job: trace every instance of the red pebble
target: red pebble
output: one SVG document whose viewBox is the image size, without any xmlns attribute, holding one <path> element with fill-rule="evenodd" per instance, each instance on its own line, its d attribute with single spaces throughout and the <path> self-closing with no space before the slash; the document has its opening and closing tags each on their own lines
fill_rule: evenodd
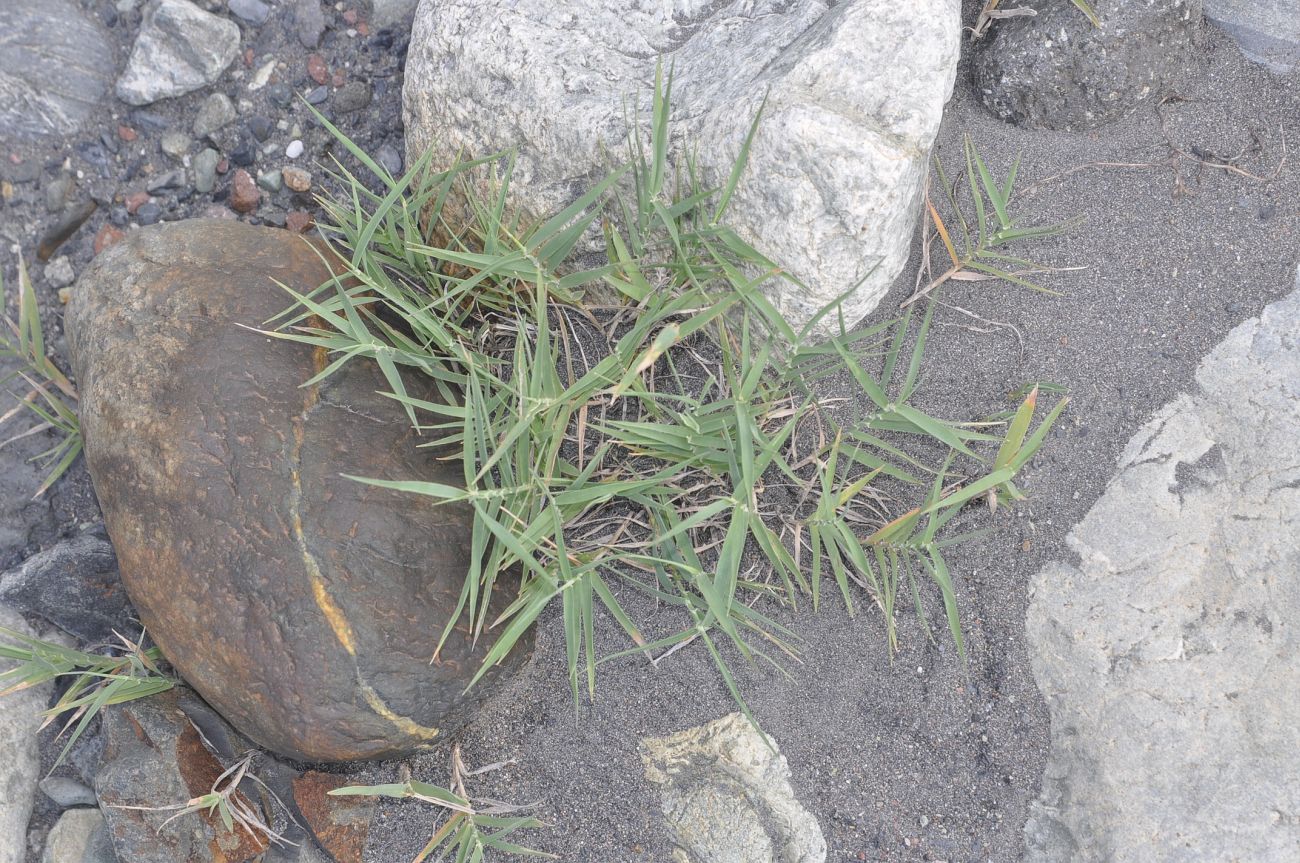
<svg viewBox="0 0 1300 863">
<path fill-rule="evenodd" d="M 117 132 L 119 138 L 125 142 L 132 142 L 136 140 L 138 136 L 137 132 L 129 126 L 123 125 L 119 125 Z"/>
<path fill-rule="evenodd" d="M 342 15 L 343 20 L 350 26 L 356 25 L 358 20 L 358 13 L 356 9 L 349 8 Z"/>
<path fill-rule="evenodd" d="M 303 233 L 311 227 L 314 223 L 313 217 L 305 211 L 297 210 L 289 212 L 286 216 L 286 228 L 292 232 L 299 234 Z"/>
<path fill-rule="evenodd" d="M 223 175 L 228 172 L 230 166 L 228 159 L 223 157 L 218 161 L 216 168 L 217 173 Z"/>
<path fill-rule="evenodd" d="M 361 21 L 356 25 L 356 29 L 359 34 L 364 37 L 369 35 L 369 29 L 368 25 L 365 21 Z"/>
<path fill-rule="evenodd" d="M 244 65 L 250 69 L 253 64 L 255 56 L 254 52 L 252 48 L 247 48 L 243 54 L 243 59 Z"/>
<path fill-rule="evenodd" d="M 322 57 L 319 54 L 313 53 L 308 55 L 306 62 L 307 70 L 310 77 L 318 84 L 323 85 L 329 80 L 329 72 L 328 67 Z"/>
<path fill-rule="evenodd" d="M 125 234 L 110 223 L 105 223 L 98 232 L 95 237 L 93 246 L 94 252 L 97 255 L 107 248 L 120 242 L 125 239 Z"/>
<path fill-rule="evenodd" d="M 232 209 L 241 213 L 251 213 L 256 209 L 260 202 L 261 195 L 253 179 L 248 172 L 242 169 L 238 169 L 234 172 L 228 204 Z"/>
<path fill-rule="evenodd" d="M 134 215 L 141 206 L 149 201 L 150 197 L 147 192 L 141 191 L 128 195 L 125 199 L 125 204 L 129 214 Z"/>
<path fill-rule="evenodd" d="M 333 74 L 331 83 L 336 88 L 341 88 L 345 82 L 346 84 L 346 75 L 341 71 L 337 71 Z"/>
</svg>

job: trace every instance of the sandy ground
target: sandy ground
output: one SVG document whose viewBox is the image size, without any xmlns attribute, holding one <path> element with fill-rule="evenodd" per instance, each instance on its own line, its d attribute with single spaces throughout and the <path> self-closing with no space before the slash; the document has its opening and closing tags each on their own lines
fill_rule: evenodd
<svg viewBox="0 0 1300 863">
<path fill-rule="evenodd" d="M 938 312 L 922 388 L 922 405 L 950 417 L 973 418 L 1008 407 L 1007 393 L 1034 379 L 1066 386 L 1073 397 L 1069 412 L 1022 482 L 1032 499 L 1013 512 L 998 512 L 995 535 L 952 554 L 971 657 L 967 675 L 949 642 L 929 643 L 908 611 L 901 613 L 902 651 L 889 662 L 879 614 L 869 611 L 851 621 L 836 603 L 785 618 L 806 641 L 806 658 L 789 679 L 758 669 L 744 675 L 754 712 L 789 760 L 797 793 L 820 820 L 833 861 L 1006 861 L 1019 859 L 1028 805 L 1037 793 L 1048 741 L 1047 713 L 1032 680 L 1022 632 L 1027 580 L 1048 560 L 1071 558 L 1063 537 L 1103 491 L 1124 443 L 1152 411 L 1189 385 L 1196 362 L 1233 327 L 1291 288 L 1300 247 L 1300 155 L 1281 166 L 1283 126 L 1293 147 L 1300 147 L 1300 80 L 1280 80 L 1242 59 L 1231 41 L 1212 32 L 1199 74 L 1176 88 L 1183 101 L 1147 105 L 1125 121 L 1092 133 L 1037 132 L 1003 125 L 974 102 L 963 67 L 940 136 L 940 156 L 950 168 L 960 163 L 962 135 L 972 135 L 991 167 L 1001 172 L 1022 152 L 1020 209 L 1028 223 L 1051 223 L 1082 215 L 1086 224 L 1067 236 L 1037 243 L 1031 256 L 1048 264 L 1087 267 L 1042 280 L 1065 295 L 1053 297 L 994 282 L 949 285 L 939 297 L 996 325 L 945 307 Z M 666 861 L 671 850 L 655 796 L 643 777 L 637 740 L 710 720 L 734 709 L 701 647 L 684 650 L 655 668 L 635 658 L 602 666 L 597 701 L 574 710 L 566 677 L 559 619 L 543 622 L 531 668 L 462 738 L 470 766 L 514 758 L 517 763 L 480 778 L 473 792 L 515 802 L 538 802 L 537 813 L 555 826 L 530 837 L 534 845 L 572 861 Z M 416 803 L 384 805 L 366 855 L 374 863 L 408 860 L 427 838 L 432 814 Z M 1239 166 L 1262 181 L 1176 156 L 1170 148 L 1230 155 L 1256 146 Z M 911 265 L 871 320 L 889 316 L 913 288 L 920 245 Z M 409 762 L 417 778 L 446 779 L 446 749 Z M 382 765 L 364 773 L 390 780 L 398 765 Z M 1144 163 L 1142 167 L 1086 167 L 1095 162 Z"/>
<path fill-rule="evenodd" d="M 1047 714 L 1031 678 L 1023 633 L 1026 583 L 1045 561 L 1070 558 L 1063 537 L 1103 491 L 1121 447 L 1151 412 L 1189 385 L 1195 364 L 1229 329 L 1290 289 L 1300 248 L 1300 153 L 1266 181 L 1172 157 L 1171 145 L 1228 155 L 1261 144 L 1240 166 L 1256 176 L 1272 175 L 1282 157 L 1281 128 L 1300 150 L 1300 76 L 1284 81 L 1243 60 L 1230 40 L 1212 32 L 1199 73 L 1176 90 L 1185 101 L 1143 107 L 1135 116 L 1094 133 L 1035 132 L 1003 125 L 975 103 L 963 68 L 941 132 L 940 155 L 950 168 L 959 163 L 962 134 L 970 133 L 995 171 L 1023 152 L 1021 209 L 1028 222 L 1058 222 L 1079 214 L 1084 227 L 1026 250 L 1045 263 L 1088 267 L 1044 279 L 1064 295 L 1055 298 L 996 283 L 953 283 L 939 297 L 997 326 L 946 307 L 939 311 L 922 387 L 921 406 L 954 418 L 973 418 L 1009 407 L 1006 393 L 1036 379 L 1068 387 L 1071 409 L 1024 479 L 1029 504 L 995 516 L 998 533 L 951 554 L 971 657 L 965 669 L 947 640 L 930 643 L 906 609 L 900 615 L 901 654 L 889 661 L 879 614 L 868 610 L 851 621 L 835 602 L 783 618 L 806 640 L 804 662 L 788 678 L 758 668 L 741 677 L 755 713 L 789 760 L 797 793 L 820 821 L 834 861 L 1006 861 L 1019 859 L 1026 808 L 1037 793 L 1048 742 Z M 715 719 L 735 708 L 702 648 L 684 649 L 654 669 L 634 658 L 602 665 L 597 701 L 573 710 L 558 620 L 543 620 L 535 659 L 526 671 L 461 738 L 470 766 L 514 758 L 516 763 L 477 779 L 475 794 L 529 804 L 553 826 L 528 840 L 568 861 L 668 861 L 670 849 L 657 798 L 643 777 L 637 740 Z M 428 837 L 434 813 L 417 803 L 384 804 L 366 852 L 369 863 L 409 861 Z M 95 513 L 84 471 L 78 468 L 53 494 L 53 506 L 28 539 L 35 545 Z M 920 246 L 913 261 L 871 320 L 888 318 L 913 288 Z M 447 748 L 408 762 L 417 779 L 446 781 Z M 368 766 L 354 775 L 358 781 L 391 781 L 400 764 Z M 1082 167 L 1098 161 L 1147 165 L 1142 167 Z M 77 269 L 90 255 L 83 236 Z M 624 646 L 613 639 L 600 645 L 608 652 Z"/>
</svg>

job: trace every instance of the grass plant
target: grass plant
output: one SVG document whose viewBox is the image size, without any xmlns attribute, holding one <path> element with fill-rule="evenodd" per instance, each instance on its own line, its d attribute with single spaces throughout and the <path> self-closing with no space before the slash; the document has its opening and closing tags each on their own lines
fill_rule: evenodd
<svg viewBox="0 0 1300 863">
<path fill-rule="evenodd" d="M 144 648 L 142 641 L 133 642 L 118 634 L 120 643 L 115 649 L 97 653 L 90 653 L 32 637 L 0 626 L 0 633 L 9 643 L 0 642 L 0 657 L 16 663 L 8 670 L 0 673 L 0 697 L 51 681 L 66 681 L 68 685 L 54 705 L 46 710 L 42 728 L 58 719 L 64 719 L 60 734 L 67 734 L 68 738 L 54 765 L 60 764 L 94 718 L 104 707 L 150 696 L 171 689 L 175 682 L 161 667 L 162 656 L 157 648 Z"/>
<path fill-rule="evenodd" d="M 7 309 L 7 293 L 0 275 L 0 360 L 15 360 L 16 369 L 0 379 L 0 387 L 14 380 L 21 380 L 28 388 L 25 394 L 16 397 L 17 404 L 0 416 L 0 426 L 24 412 L 33 414 L 40 420 L 36 425 L 0 443 L 0 448 L 19 439 L 48 430 L 56 431 L 58 438 L 56 445 L 34 457 L 44 463 L 49 473 L 34 495 L 39 497 L 68 470 L 82 449 L 79 421 L 73 404 L 77 401 L 76 389 L 48 354 L 34 289 L 21 256 L 18 261 L 17 321 L 3 312 Z"/>
<path fill-rule="evenodd" d="M 766 296 L 775 282 L 798 291 L 798 281 L 727 226 L 727 208 L 742 178 L 757 119 L 729 174 L 710 186 L 688 158 L 674 171 L 669 158 L 671 78 L 659 74 L 647 132 L 634 133 L 625 164 L 545 220 L 527 221 L 510 205 L 511 153 L 433 167 L 427 154 L 395 178 L 322 117 L 317 118 L 383 187 L 375 192 L 339 161 L 331 175 L 340 192 L 322 198 L 324 235 L 347 264 L 339 276 L 306 295 L 291 292 L 294 305 L 269 333 L 329 352 L 320 381 L 354 361 L 375 362 L 425 444 L 460 461 L 464 487 L 421 480 L 354 479 L 473 509 L 472 562 L 444 639 L 462 617 L 490 646 L 478 675 L 503 658 L 549 606 L 559 605 L 572 692 L 594 694 L 600 664 L 639 652 L 654 659 L 696 640 L 709 652 L 725 685 L 752 721 L 729 662 L 798 656 L 798 638 L 771 613 L 806 598 L 816 609 L 829 583 L 852 613 L 866 601 L 882 611 L 890 649 L 897 647 L 895 613 L 901 593 L 925 620 L 922 581 L 936 587 L 952 639 L 965 655 L 956 590 L 946 554 L 957 541 L 945 528 L 968 503 L 1018 500 L 1014 478 L 1040 447 L 1066 400 L 1042 414 L 1032 390 L 1009 419 L 991 426 L 934 417 L 913 404 L 933 307 L 816 343 L 808 337 L 820 320 L 837 320 L 837 303 L 796 331 Z M 852 380 L 865 411 L 846 420 L 833 415 L 816 392 L 817 382 L 836 375 Z M 628 609 L 633 593 L 648 597 L 679 621 L 654 632 Z M 522 571 L 522 585 L 503 613 L 490 617 L 488 599 L 510 567 Z M 625 635 L 628 648 L 598 657 L 594 638 L 598 615 Z M 948 451 L 939 464 L 927 464 L 912 441 Z M 1000 218 L 1011 194 L 1014 167 L 992 208 Z M 1033 239 L 1009 224 L 998 228 L 1004 241 Z M 437 398 L 411 394 L 412 377 L 421 377 Z M 592 236 L 604 239 L 598 260 L 587 252 Z M 612 306 L 583 298 L 606 294 L 621 298 Z"/>
<path fill-rule="evenodd" d="M 473 771 L 466 770 L 457 745 L 452 748 L 450 789 L 407 778 L 404 782 L 366 786 L 348 786 L 327 792 L 334 796 L 374 796 L 421 801 L 446 811 L 448 817 L 435 830 L 427 843 L 411 862 L 443 861 L 450 856 L 457 863 L 481 863 L 489 851 L 551 859 L 556 856 L 524 847 L 511 840 L 515 832 L 547 826 L 535 817 L 517 815 L 521 807 L 490 800 L 473 799 L 466 790 L 465 779 L 503 766 L 493 765 Z"/>
</svg>

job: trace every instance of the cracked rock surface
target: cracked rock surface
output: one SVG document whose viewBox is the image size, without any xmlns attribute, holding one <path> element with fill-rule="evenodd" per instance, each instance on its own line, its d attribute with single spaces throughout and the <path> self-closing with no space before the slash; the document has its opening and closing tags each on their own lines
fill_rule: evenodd
<svg viewBox="0 0 1300 863">
<path fill-rule="evenodd" d="M 1300 394 L 1300 296 L 1299 290 L 1236 328 L 1197 368 L 1197 389 L 1165 406 L 1130 442 L 1121 459 L 1120 473 L 1070 537 L 1081 563 L 1048 567 L 1036 578 L 1026 620 L 1035 676 L 1051 710 L 1052 743 L 1041 794 L 1026 828 L 1029 861 L 1200 861 L 1300 859 L 1300 732 L 1295 703 L 1300 687 L 1300 628 Z"/>
<path fill-rule="evenodd" d="M 960 38 L 959 4 L 951 0 L 757 0 L 646 2 L 587 0 L 558 7 L 550 0 L 459 0 L 421 4 L 415 16 L 403 94 L 408 164 L 434 147 L 434 165 L 447 164 L 461 152 L 481 156 L 518 147 L 512 187 L 517 199 L 537 216 L 558 212 L 627 156 L 628 120 L 638 115 L 648 124 L 657 61 L 673 68 L 672 104 L 677 146 L 696 147 L 705 185 L 724 184 L 761 104 L 763 119 L 750 151 L 747 173 L 728 209 L 728 224 L 803 281 L 773 289 L 773 299 L 796 328 L 857 284 L 841 308 L 851 324 L 873 309 L 907 261 L 932 145 L 954 83 Z"/>
<path fill-rule="evenodd" d="M 67 312 L 67 334 L 78 381 L 86 458 L 125 587 L 146 629 L 184 679 L 240 731 L 275 752 L 304 760 L 332 761 L 393 756 L 430 746 L 468 717 L 492 685 L 462 693 L 488 645 L 474 646 L 460 623 L 431 664 L 440 634 L 458 599 L 469 562 L 470 512 L 423 496 L 381 489 L 343 476 L 457 482 L 458 469 L 418 443 L 375 363 L 354 363 L 317 384 L 301 386 L 329 362 L 324 351 L 253 332 L 290 306 L 290 297 L 273 280 L 307 294 L 331 277 L 315 248 L 290 232 L 220 220 L 191 220 L 142 228 L 98 257 L 82 277 Z M 414 379 L 408 385 L 428 399 L 438 398 L 429 385 Z M 520 662 L 524 646 L 489 678 Z M 492 593 L 504 608 L 510 587 Z"/>
</svg>

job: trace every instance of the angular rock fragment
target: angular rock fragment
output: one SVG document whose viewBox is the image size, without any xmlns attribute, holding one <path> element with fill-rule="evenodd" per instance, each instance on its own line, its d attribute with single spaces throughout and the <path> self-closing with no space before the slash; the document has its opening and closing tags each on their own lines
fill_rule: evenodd
<svg viewBox="0 0 1300 863">
<path fill-rule="evenodd" d="M 140 106 L 191 92 L 216 81 L 238 54 L 240 37 L 238 25 L 228 19 L 207 12 L 187 0 L 153 0 L 146 10 L 125 70 L 117 81 L 116 94 L 125 103 Z"/>
<path fill-rule="evenodd" d="M 476 3 L 422 3 L 416 12 L 403 91 L 408 165 L 435 147 L 435 164 L 448 164 L 462 151 L 479 157 L 518 147 L 512 187 L 518 205 L 542 217 L 558 212 L 626 157 L 630 117 L 648 118 L 657 61 L 673 66 L 673 130 L 697 154 L 705 185 L 724 184 L 761 104 L 764 116 L 749 155 L 748 170 L 728 209 L 727 222 L 807 286 L 774 288 L 774 301 L 797 328 L 824 306 L 857 286 L 841 308 L 851 324 L 873 309 L 908 260 L 932 145 L 953 84 L 959 50 L 960 4 L 952 0 L 726 0 L 710 3 L 627 3 L 622 0 L 583 0 L 558 11 L 552 0 L 486 0 Z"/>
<path fill-rule="evenodd" d="M 817 822 L 795 797 L 786 759 L 771 748 L 742 714 L 734 713 L 724 718 L 661 738 L 644 738 L 641 744 L 647 779 L 660 789 L 664 814 L 675 842 L 674 863 L 823 863 L 828 849 Z"/>
</svg>

